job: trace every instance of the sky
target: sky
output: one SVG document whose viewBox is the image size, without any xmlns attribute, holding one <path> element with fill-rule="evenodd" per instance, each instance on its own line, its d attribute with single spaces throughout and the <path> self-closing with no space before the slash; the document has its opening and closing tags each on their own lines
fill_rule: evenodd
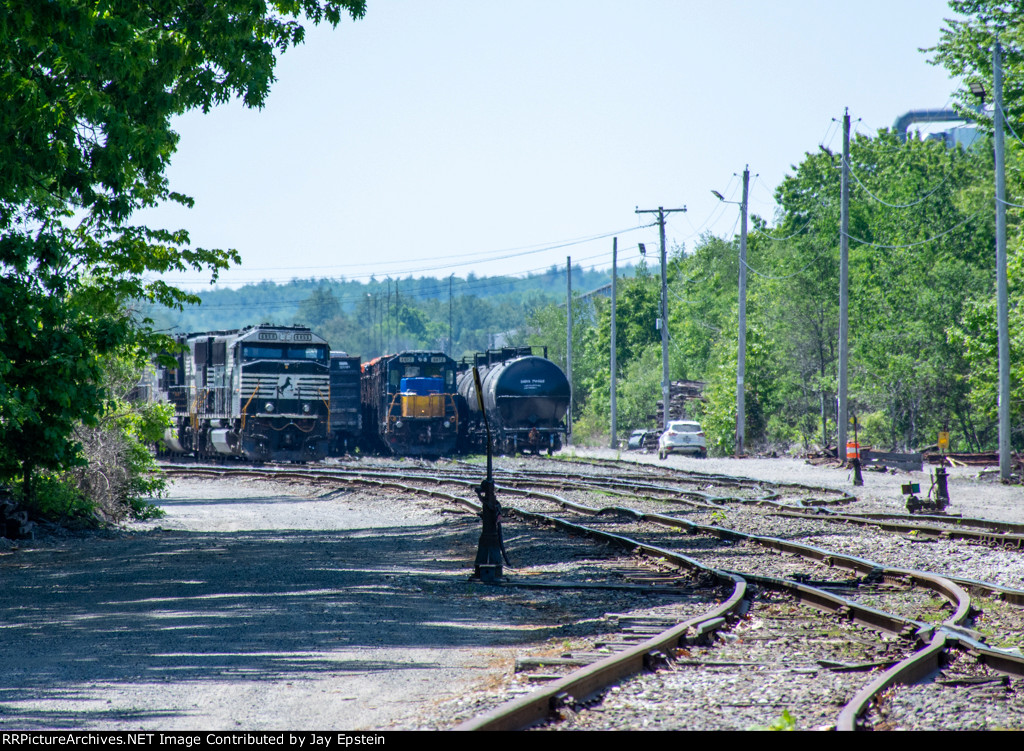
<svg viewBox="0 0 1024 751">
<path fill-rule="evenodd" d="M 751 170 L 749 212 L 773 221 L 775 187 L 819 143 L 840 151 L 842 113 L 848 107 L 855 132 L 873 134 L 909 110 L 947 108 L 957 84 L 919 48 L 933 46 L 950 11 L 942 0 L 716 0 L 518 0 L 514 3 L 477 0 L 369 0 L 364 19 L 309 29 L 305 43 L 280 57 L 272 92 L 261 111 L 234 103 L 174 120 L 181 141 L 168 173 L 172 189 L 194 197 L 195 208 L 159 207 L 136 216 L 150 226 L 189 230 L 194 247 L 237 249 L 243 263 L 220 276 L 220 286 L 319 277 L 355 279 L 538 273 L 571 260 L 588 268 L 611 266 L 613 236 L 618 238 L 620 264 L 636 262 L 639 242 L 656 252 L 659 232 L 641 210 L 687 208 L 667 216 L 667 245 L 692 249 L 704 232 L 730 238 L 738 232 L 739 206 L 718 201 L 713 190 L 738 203 L 744 166 Z M 189 290 L 211 289 L 208 272 L 165 277 Z"/>
</svg>

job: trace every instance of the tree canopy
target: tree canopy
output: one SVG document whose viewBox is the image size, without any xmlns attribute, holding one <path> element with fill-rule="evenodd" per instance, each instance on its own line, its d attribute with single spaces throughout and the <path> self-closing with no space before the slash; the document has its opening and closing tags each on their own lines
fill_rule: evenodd
<svg viewBox="0 0 1024 751">
<path fill-rule="evenodd" d="M 358 19 L 365 11 L 364 0 L 231 0 L 215 3 L 156 0 L 25 0 L 3 3 L 0 20 L 0 222 L 0 482 L 21 473 L 27 480 L 36 467 L 58 468 L 73 463 L 79 452 L 70 434 L 73 423 L 95 421 L 106 403 L 100 370 L 103 354 L 138 345 L 153 351 L 163 346 L 147 320 L 126 313 L 126 307 L 142 299 L 178 308 L 196 298 L 161 281 L 157 274 L 188 269 L 218 271 L 239 260 L 235 251 L 192 248 L 186 232 L 132 224 L 133 211 L 169 201 L 191 206 L 191 199 L 172 190 L 165 174 L 178 142 L 171 118 L 191 110 L 205 111 L 236 96 L 248 107 L 261 107 L 269 91 L 277 55 L 304 39 L 300 19 L 337 24 L 344 12 Z"/>
<path fill-rule="evenodd" d="M 946 19 L 947 26 L 940 31 L 940 41 L 926 52 L 933 53 L 932 62 L 941 65 L 965 84 L 958 93 L 957 100 L 960 107 L 966 112 L 973 110 L 979 103 L 978 97 L 971 93 L 967 85 L 975 82 L 983 84 L 987 93 L 987 103 L 993 100 L 992 47 L 997 38 L 1003 49 L 1004 86 L 1003 97 L 1007 117 L 1018 122 L 1024 121 L 1024 23 L 1024 3 L 1020 0 L 950 0 L 949 6 L 959 17 Z M 978 118 L 983 127 L 987 122 L 985 118 Z"/>
</svg>

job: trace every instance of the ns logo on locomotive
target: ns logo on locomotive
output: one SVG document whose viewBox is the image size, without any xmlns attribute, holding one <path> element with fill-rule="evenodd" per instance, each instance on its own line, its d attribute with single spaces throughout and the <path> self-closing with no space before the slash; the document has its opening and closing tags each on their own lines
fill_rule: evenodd
<svg viewBox="0 0 1024 751">
<path fill-rule="evenodd" d="M 175 340 L 184 348 L 177 353 L 175 367 L 157 366 L 151 396 L 174 407 L 174 426 L 166 431 L 163 442 L 169 452 L 195 455 L 200 458 L 239 457 L 254 461 L 317 461 L 327 453 L 330 391 L 329 376 L 329 349 L 327 341 L 304 327 L 283 327 L 264 324 L 234 331 L 220 331 L 182 335 Z"/>
<path fill-rule="evenodd" d="M 545 357 L 534 356 L 530 347 L 489 350 L 458 363 L 441 351 L 405 351 L 361 363 L 359 357 L 331 350 L 326 340 L 305 327 L 263 324 L 238 330 L 194 333 L 176 337 L 180 348 L 171 367 L 158 364 L 150 382 L 140 384 L 150 399 L 174 405 L 174 426 L 166 431 L 161 450 L 173 454 L 189 454 L 203 459 L 234 457 L 254 462 L 275 461 L 306 462 L 341 455 L 356 449 L 403 456 L 436 457 L 483 448 L 485 432 L 470 369 L 477 364 L 483 379 L 483 402 L 497 436 L 496 448 L 503 452 L 559 450 L 567 434 L 566 415 L 570 400 L 570 385 L 561 369 Z"/>
</svg>

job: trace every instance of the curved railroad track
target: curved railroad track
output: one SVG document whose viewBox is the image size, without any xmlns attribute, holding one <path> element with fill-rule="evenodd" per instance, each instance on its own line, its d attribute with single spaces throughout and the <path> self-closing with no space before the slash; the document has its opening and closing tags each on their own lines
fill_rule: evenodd
<svg viewBox="0 0 1024 751">
<path fill-rule="evenodd" d="M 570 674 L 554 677 L 542 688 L 460 724 L 461 729 L 528 727 L 555 717 L 570 727 L 586 727 L 587 707 L 625 677 L 658 665 L 678 665 L 694 649 L 705 649 L 721 630 L 720 644 L 729 644 L 732 660 L 700 660 L 698 664 L 754 662 L 735 658 L 737 644 L 728 638 L 753 623 L 799 623 L 802 631 L 832 624 L 878 635 L 866 644 L 867 658 L 855 664 L 819 657 L 817 663 L 837 662 L 840 674 L 861 676 L 856 667 L 876 673 L 844 691 L 844 703 L 832 723 L 841 730 L 867 726 L 918 727 L 899 718 L 898 702 L 879 703 L 881 696 L 899 696 L 892 687 L 913 684 L 945 665 L 974 666 L 976 684 L 988 687 L 1024 674 L 1024 658 L 1005 648 L 1024 628 L 1024 592 L 1005 583 L 963 575 L 971 566 L 944 565 L 923 555 L 913 560 L 937 565 L 893 566 L 871 559 L 871 549 L 886 551 L 885 539 L 913 551 L 938 544 L 985 553 L 994 548 L 1007 555 L 1019 555 L 1020 526 L 981 520 L 849 514 L 835 509 L 855 499 L 839 491 L 796 484 L 770 484 L 749 479 L 595 464 L 585 470 L 564 464 L 556 470 L 538 466 L 495 473 L 499 496 L 508 516 L 590 537 L 682 573 L 672 574 L 692 590 L 694 581 L 702 581 L 708 601 L 701 611 L 650 617 L 623 648 L 599 660 L 564 657 L 561 666 L 589 662 Z M 480 469 L 464 463 L 457 466 L 270 468 L 187 467 L 169 470 L 194 475 L 251 475 L 327 486 L 353 484 L 431 496 L 477 514 L 480 505 L 466 494 Z M 792 640 L 793 629 L 777 628 L 780 645 Z M 958 689 L 965 679 L 953 676 L 946 682 Z M 799 619 L 780 611 L 796 607 Z M 804 675 L 822 672 L 805 665 Z"/>
</svg>

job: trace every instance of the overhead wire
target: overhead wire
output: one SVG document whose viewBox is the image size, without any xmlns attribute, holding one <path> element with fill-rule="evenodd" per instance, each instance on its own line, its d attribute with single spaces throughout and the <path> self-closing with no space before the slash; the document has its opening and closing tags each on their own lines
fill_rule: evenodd
<svg viewBox="0 0 1024 751">
<path fill-rule="evenodd" d="M 882 249 L 903 249 L 915 247 L 933 242 L 955 231 L 969 222 L 981 215 L 984 211 L 979 211 L 952 227 L 941 233 L 925 240 L 899 245 L 889 245 L 877 243 L 865 240 L 846 233 L 848 238 L 861 244 Z"/>
<path fill-rule="evenodd" d="M 771 241 L 785 241 L 794 238 L 810 226 L 813 221 L 816 217 L 811 216 L 802 227 L 791 234 L 783 237 L 775 237 L 759 229 L 755 229 L 752 234 L 756 234 L 762 236 Z"/>
<path fill-rule="evenodd" d="M 783 280 L 795 277 L 800 275 L 807 271 L 813 264 L 819 260 L 824 250 L 819 250 L 815 256 L 802 268 L 790 274 L 784 275 L 769 275 L 759 271 L 749 265 L 749 263 L 744 262 L 745 267 L 754 274 L 768 280 Z"/>
<path fill-rule="evenodd" d="M 556 274 L 564 274 L 564 263 L 555 271 L 549 267 L 539 267 L 518 273 L 529 275 L 521 277 L 504 277 L 497 279 L 486 278 L 474 281 L 466 281 L 460 280 L 458 289 L 460 294 L 472 293 L 504 286 L 511 288 L 522 283 L 528 283 L 531 278 L 535 279 Z M 401 296 L 418 299 L 443 298 L 447 293 L 447 282 L 441 278 L 433 286 L 425 288 L 417 284 L 415 288 L 401 293 Z M 309 299 L 308 295 L 302 298 L 292 298 L 285 300 L 259 301 L 259 305 L 274 308 L 295 307 Z M 252 307 L 252 302 L 239 303 L 203 304 L 203 310 L 220 310 L 225 311 Z M 385 294 L 379 291 L 374 293 L 368 292 L 334 298 L 341 305 L 361 302 L 368 295 L 376 296 Z M 573 260 L 574 264 L 606 257 L 609 253 L 604 252 Z M 641 258 L 639 252 L 619 258 L 624 263 Z M 398 282 L 403 280 L 396 279 L 396 288 Z"/>
<path fill-rule="evenodd" d="M 562 241 L 542 247 L 528 246 L 535 249 L 511 252 L 510 250 L 493 251 L 489 253 L 502 253 L 507 254 L 481 258 L 469 258 L 465 255 L 459 255 L 436 257 L 437 259 L 454 258 L 461 258 L 461 262 L 410 269 L 401 269 L 394 272 L 396 275 L 420 273 L 455 268 L 472 264 L 481 264 L 570 247 L 648 228 L 657 224 L 642 224 L 633 227 L 572 240 Z M 342 269 L 366 266 L 370 264 L 344 264 L 342 265 L 324 265 L 304 268 L 309 269 Z M 379 271 L 349 276 L 349 280 L 369 279 L 379 275 Z M 389 263 L 399 263 L 399 261 L 389 262 L 382 261 L 372 263 L 376 267 Z M 176 283 L 196 283 L 187 279 Z M 270 268 L 296 268 L 294 267 L 266 267 Z M 246 281 L 271 281 L 265 279 Z"/>
<path fill-rule="evenodd" d="M 849 172 L 864 191 L 870 197 L 879 203 L 891 208 L 895 208 L 900 209 L 913 207 L 922 203 L 946 184 L 949 179 L 949 175 L 945 176 L 941 182 L 934 188 L 912 203 L 902 204 L 895 204 L 887 202 L 874 194 L 870 190 L 861 180 L 857 175 L 849 160 L 845 160 Z"/>
</svg>

